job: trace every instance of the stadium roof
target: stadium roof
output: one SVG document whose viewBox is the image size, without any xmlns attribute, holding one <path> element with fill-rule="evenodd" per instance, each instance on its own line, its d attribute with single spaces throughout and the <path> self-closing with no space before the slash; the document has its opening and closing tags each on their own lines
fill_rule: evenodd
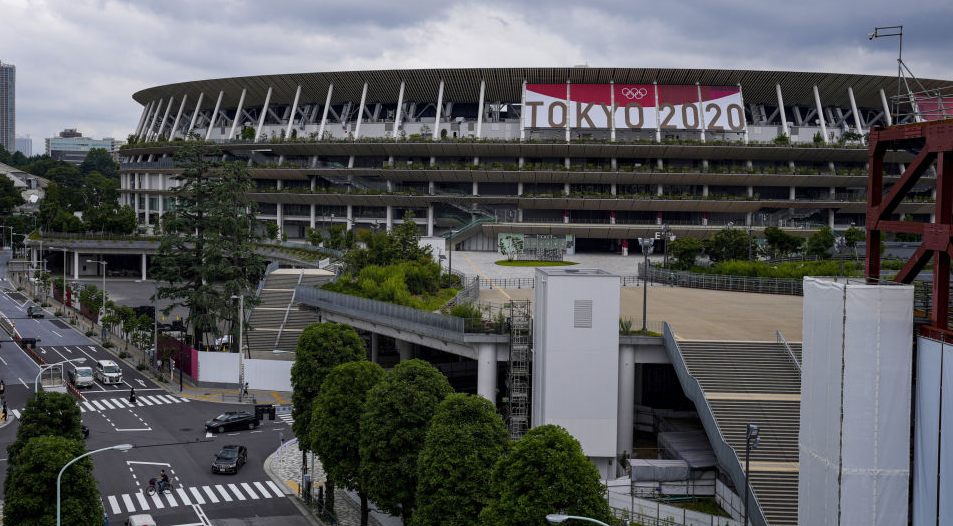
<svg viewBox="0 0 953 526">
<path fill-rule="evenodd" d="M 849 106 L 847 87 L 853 88 L 857 104 L 861 107 L 881 107 L 880 89 L 889 97 L 897 92 L 897 78 L 890 76 L 811 72 L 706 69 L 564 67 L 560 68 L 476 68 L 349 71 L 279 74 L 202 80 L 158 86 L 139 91 L 132 96 L 140 104 L 173 96 L 178 98 L 187 93 L 189 100 L 196 101 L 200 91 L 205 93 L 202 108 L 213 108 L 219 91 L 224 91 L 223 107 L 237 106 L 242 89 L 247 89 L 245 107 L 262 105 L 269 87 L 273 88 L 271 103 L 292 104 L 298 85 L 302 87 L 302 102 L 324 101 L 330 84 L 334 84 L 331 104 L 360 100 L 363 83 L 368 83 L 367 102 L 396 103 L 400 81 L 406 82 L 404 101 L 436 102 L 439 82 L 445 80 L 444 100 L 459 102 L 477 102 L 481 78 L 486 80 L 486 101 L 516 102 L 521 99 L 521 83 L 524 79 L 530 83 L 610 83 L 636 84 L 657 82 L 663 84 L 741 85 L 744 99 L 748 103 L 777 104 L 775 85 L 781 84 L 785 105 L 814 105 L 813 86 L 817 85 L 823 105 Z M 919 79 L 926 89 L 950 85 L 953 81 Z"/>
</svg>

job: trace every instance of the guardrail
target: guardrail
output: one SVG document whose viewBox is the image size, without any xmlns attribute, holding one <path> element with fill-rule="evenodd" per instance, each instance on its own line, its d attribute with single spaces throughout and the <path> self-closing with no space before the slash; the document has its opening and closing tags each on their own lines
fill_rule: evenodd
<svg viewBox="0 0 953 526">
<path fill-rule="evenodd" d="M 793 363 L 797 369 L 800 375 L 802 371 L 801 365 L 799 361 L 795 355 L 792 349 L 780 330 L 776 330 L 777 340 L 778 344 L 783 345 L 789 358 Z"/>
<path fill-rule="evenodd" d="M 361 316 L 372 316 L 377 319 L 388 318 L 396 322 L 409 323 L 454 333 L 464 333 L 464 320 L 447 315 L 425 311 L 413 308 L 305 286 L 296 286 L 295 301 L 322 308 L 347 314 L 353 314 Z"/>
<path fill-rule="evenodd" d="M 531 289 L 535 287 L 535 278 L 507 278 L 493 279 L 479 278 L 479 289 L 492 289 L 496 288 L 501 289 Z"/>
<path fill-rule="evenodd" d="M 762 293 L 788 295 L 803 296 L 803 282 L 799 279 L 765 278 L 746 276 L 736 276 L 712 274 L 700 274 L 683 271 L 660 269 L 650 266 L 647 277 L 648 281 L 682 287 L 715 290 Z M 645 263 L 639 263 L 639 276 L 645 276 Z"/>
</svg>

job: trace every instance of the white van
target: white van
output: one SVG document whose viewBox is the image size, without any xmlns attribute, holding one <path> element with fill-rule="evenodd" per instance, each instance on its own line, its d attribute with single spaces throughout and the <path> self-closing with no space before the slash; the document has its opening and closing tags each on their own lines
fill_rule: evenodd
<svg viewBox="0 0 953 526">
<path fill-rule="evenodd" d="M 157 526 L 155 521 L 150 514 L 137 514 L 129 517 L 125 522 L 125 526 Z"/>
<path fill-rule="evenodd" d="M 122 372 L 119 366 L 112 360 L 97 360 L 95 368 L 95 378 L 104 384 L 117 384 L 122 383 Z"/>
</svg>

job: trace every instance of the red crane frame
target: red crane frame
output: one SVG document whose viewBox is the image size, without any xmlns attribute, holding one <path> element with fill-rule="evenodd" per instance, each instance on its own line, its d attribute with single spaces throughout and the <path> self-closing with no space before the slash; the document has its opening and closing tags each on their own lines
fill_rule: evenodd
<svg viewBox="0 0 953 526">
<path fill-rule="evenodd" d="M 932 326 L 942 329 L 949 329 L 950 272 L 953 253 L 953 119 L 871 129 L 869 137 L 869 163 L 868 202 L 866 218 L 866 255 L 865 274 L 867 278 L 880 279 L 880 252 L 881 232 L 886 231 L 918 234 L 922 235 L 922 243 L 894 279 L 902 283 L 910 283 L 932 258 L 934 259 L 933 283 L 930 319 Z M 890 218 L 900 203 L 935 160 L 937 174 L 935 212 L 935 223 L 901 221 Z M 888 149 L 916 149 L 920 151 L 887 195 L 883 193 L 884 158 Z"/>
</svg>

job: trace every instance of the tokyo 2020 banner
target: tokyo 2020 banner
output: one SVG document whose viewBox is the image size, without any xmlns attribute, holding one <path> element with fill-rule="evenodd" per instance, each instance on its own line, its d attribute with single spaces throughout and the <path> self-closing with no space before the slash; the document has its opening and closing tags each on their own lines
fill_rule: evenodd
<svg viewBox="0 0 953 526">
<path fill-rule="evenodd" d="M 745 125 L 742 96 L 738 86 L 718 86 L 627 84 L 526 84 L 523 124 L 525 128 L 566 128 L 581 129 L 610 128 L 613 121 L 616 129 L 634 129 L 744 131 Z"/>
</svg>

